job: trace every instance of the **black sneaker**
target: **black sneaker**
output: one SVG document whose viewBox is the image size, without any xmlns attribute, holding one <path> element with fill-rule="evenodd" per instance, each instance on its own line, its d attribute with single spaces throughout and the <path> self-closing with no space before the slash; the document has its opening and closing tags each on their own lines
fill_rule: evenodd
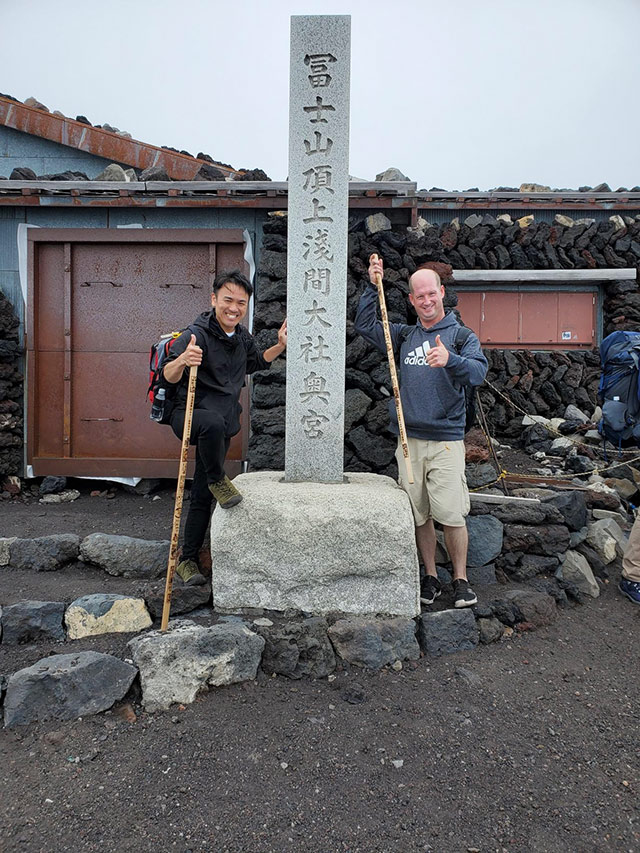
<svg viewBox="0 0 640 853">
<path fill-rule="evenodd" d="M 426 575 L 421 584 L 421 595 L 420 600 L 422 604 L 429 605 L 433 604 L 434 600 L 441 595 L 441 584 L 437 577 Z"/>
<path fill-rule="evenodd" d="M 471 606 L 477 603 L 477 597 L 467 581 L 468 580 L 459 579 L 453 581 L 454 591 L 454 603 L 456 608 L 462 608 Z"/>
</svg>

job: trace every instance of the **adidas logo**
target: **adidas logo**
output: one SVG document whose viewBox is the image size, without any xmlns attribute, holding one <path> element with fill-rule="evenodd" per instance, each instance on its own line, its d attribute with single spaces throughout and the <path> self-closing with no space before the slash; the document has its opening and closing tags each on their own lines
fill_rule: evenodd
<svg viewBox="0 0 640 853">
<path fill-rule="evenodd" d="M 404 364 L 409 365 L 423 366 L 428 365 L 425 355 L 430 349 L 430 345 L 427 340 L 423 345 L 408 353 L 404 360 Z"/>
</svg>

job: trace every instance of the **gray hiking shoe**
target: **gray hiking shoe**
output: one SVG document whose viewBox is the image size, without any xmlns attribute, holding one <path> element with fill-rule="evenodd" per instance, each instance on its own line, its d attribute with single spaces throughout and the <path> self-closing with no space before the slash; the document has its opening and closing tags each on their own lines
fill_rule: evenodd
<svg viewBox="0 0 640 853">
<path fill-rule="evenodd" d="M 238 491 L 229 478 L 225 475 L 224 479 L 218 482 L 208 484 L 208 487 L 219 506 L 225 509 L 230 508 L 240 503 L 243 498 L 242 494 Z"/>
<path fill-rule="evenodd" d="M 197 563 L 191 559 L 185 559 L 179 563 L 176 569 L 176 573 L 181 579 L 185 585 L 194 586 L 206 584 L 206 579 L 200 572 Z"/>
</svg>

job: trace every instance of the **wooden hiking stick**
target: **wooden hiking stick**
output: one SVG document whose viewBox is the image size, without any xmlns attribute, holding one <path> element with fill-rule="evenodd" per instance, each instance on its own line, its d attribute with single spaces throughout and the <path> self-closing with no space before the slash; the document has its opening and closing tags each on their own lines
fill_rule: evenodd
<svg viewBox="0 0 640 853">
<path fill-rule="evenodd" d="M 382 279 L 381 275 L 377 274 L 375 276 L 379 299 L 381 314 L 393 392 L 395 403 L 398 423 L 400 440 L 405 463 L 408 482 L 413 485 L 414 480 L 409 452 L 399 387 L 394 353 L 390 330 Z M 370 262 L 375 262 L 379 257 L 373 253 L 370 257 Z"/>
<path fill-rule="evenodd" d="M 167 629 L 170 610 L 173 582 L 177 562 L 179 533 L 188 458 L 189 445 L 195 397 L 196 382 L 198 367 L 194 365 L 190 367 L 189 378 L 179 470 L 176 492 L 172 530 L 165 588 L 161 627 L 163 632 Z"/>
</svg>

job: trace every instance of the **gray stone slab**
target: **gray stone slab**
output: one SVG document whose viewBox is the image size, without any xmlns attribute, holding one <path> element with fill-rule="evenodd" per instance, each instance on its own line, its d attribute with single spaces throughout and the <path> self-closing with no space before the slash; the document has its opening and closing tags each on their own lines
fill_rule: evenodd
<svg viewBox="0 0 640 853">
<path fill-rule="evenodd" d="M 13 568 L 40 571 L 54 571 L 59 569 L 65 564 L 78 558 L 80 539 L 74 534 L 54 534 L 49 536 L 39 537 L 32 539 L 14 539 L 10 545 L 10 560 L 9 565 Z"/>
<path fill-rule="evenodd" d="M 342 481 L 347 263 L 350 51 L 350 16 L 293 16 L 291 20 L 287 290 L 288 345 L 287 361 L 285 465 L 286 479 L 292 482 L 311 481 L 334 483 Z"/>
<path fill-rule="evenodd" d="M 169 541 L 146 540 L 125 536 L 100 533 L 93 533 L 83 539 L 80 548 L 80 555 L 83 560 L 101 567 L 109 574 L 129 578 L 139 578 L 150 579 L 160 577 L 166 570 L 169 552 Z"/>
<path fill-rule="evenodd" d="M 211 524 L 211 545 L 214 570 L 212 580 L 214 607 L 219 610 L 235 611 L 246 608 L 263 608 L 273 610 L 298 610 L 318 615 L 334 611 L 355 614 L 379 614 L 411 616 L 419 614 L 419 580 L 413 518 L 406 493 L 390 478 L 372 474 L 349 474 L 346 484 L 298 483 L 285 482 L 281 472 L 257 472 L 239 475 L 234 482 L 245 497 L 242 503 L 230 510 L 215 509 Z"/>
</svg>

